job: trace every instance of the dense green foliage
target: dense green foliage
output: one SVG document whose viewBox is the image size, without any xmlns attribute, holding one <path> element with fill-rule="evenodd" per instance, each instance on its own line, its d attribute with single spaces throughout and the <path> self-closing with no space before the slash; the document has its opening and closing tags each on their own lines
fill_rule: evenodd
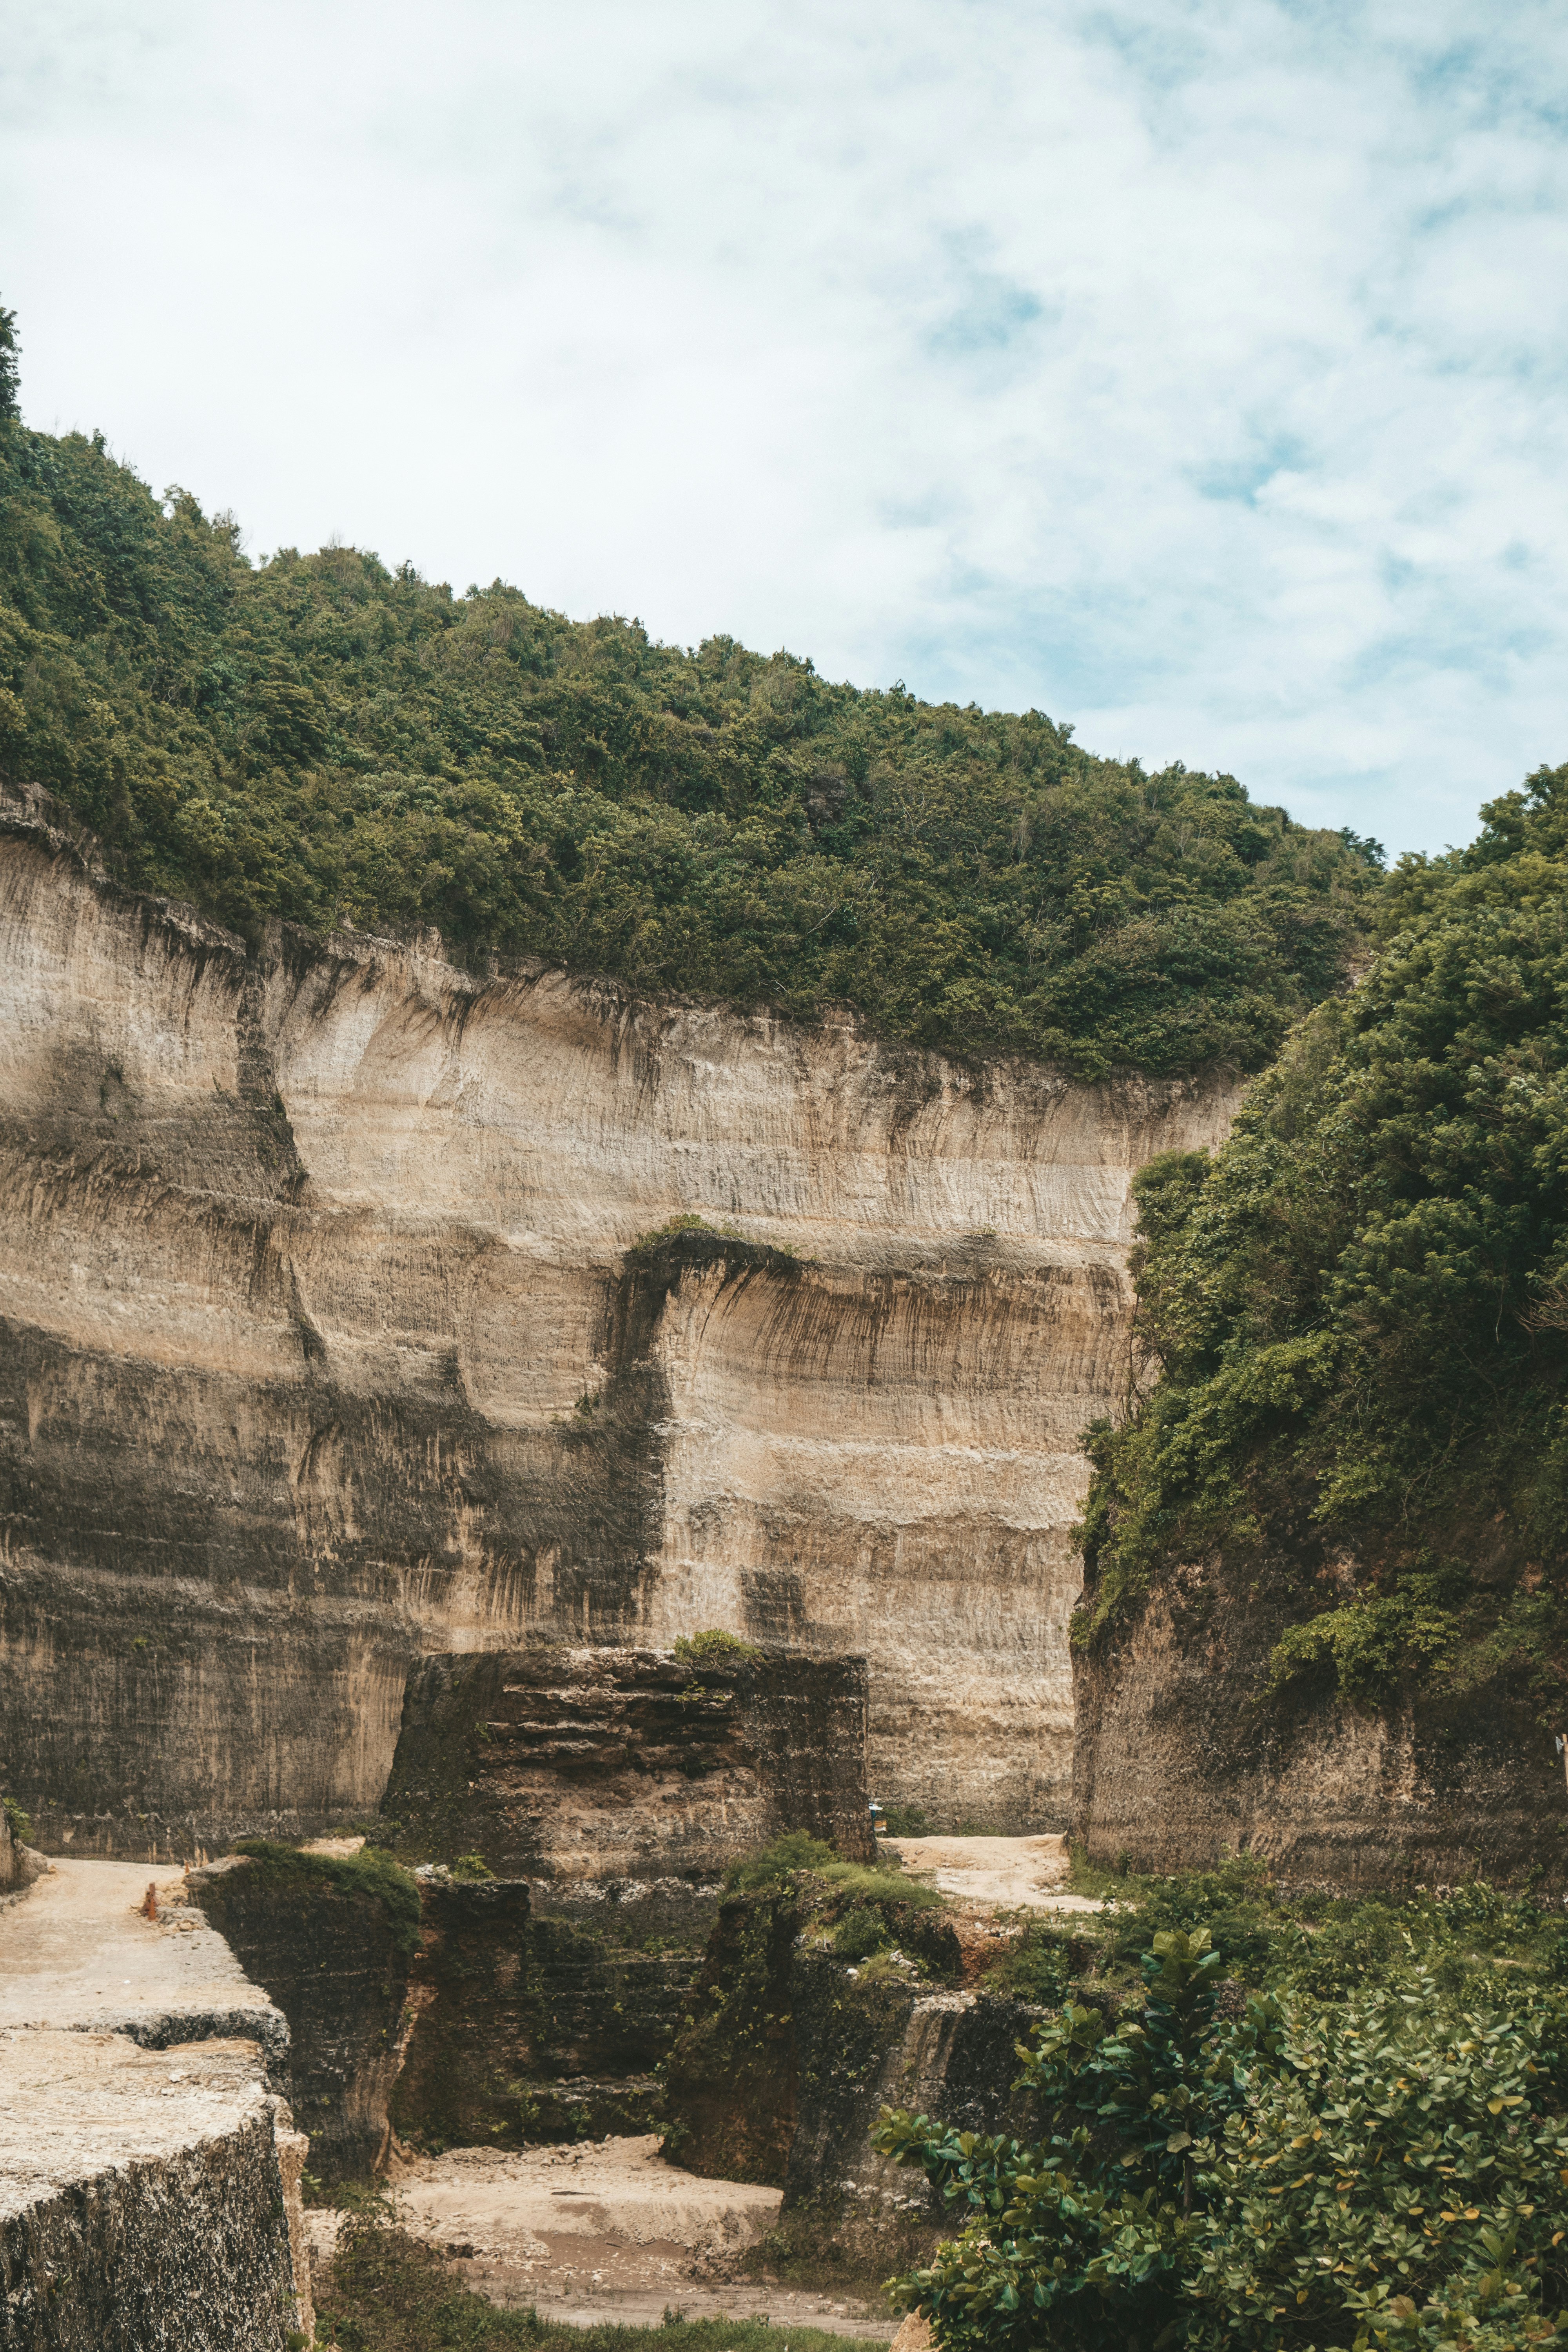
<svg viewBox="0 0 1568 2352">
<path fill-rule="evenodd" d="M 635 621 L 569 622 L 500 583 L 460 595 L 351 548 L 247 562 L 232 518 L 209 519 L 179 490 L 161 502 L 94 437 L 50 438 L 4 418 L 7 348 L 0 342 L 0 777 L 42 783 L 97 833 L 128 880 L 195 901 L 250 936 L 268 919 L 405 931 L 434 924 L 455 954 L 529 953 L 649 991 L 687 990 L 803 1015 L 847 1001 L 894 1035 L 964 1053 L 1020 1051 L 1095 1074 L 1120 1063 L 1166 1073 L 1217 1062 L 1260 1067 L 1300 1013 L 1339 984 L 1376 870 L 1375 845 L 1294 825 L 1280 810 L 1253 805 L 1235 780 L 1096 761 L 1037 710 L 1015 718 L 829 684 L 805 661 L 713 637 L 693 652 L 655 644 Z"/>
<path fill-rule="evenodd" d="M 676 1638 L 672 1652 L 677 1660 L 690 1666 L 721 1669 L 751 1665 L 761 1661 L 764 1654 L 759 1647 L 723 1629 L 710 1628 Z"/>
<path fill-rule="evenodd" d="M 1095 1613 L 1080 1634 L 1110 1623 L 1172 1552 L 1261 1545 L 1302 1528 L 1351 1549 L 1355 1588 L 1333 1590 L 1280 1647 L 1279 1675 L 1331 1663 L 1345 1691 L 1370 1698 L 1412 1670 L 1472 1676 L 1511 1659 L 1533 1675 L 1542 1698 L 1562 1689 L 1568 1437 L 1568 769 L 1555 769 L 1489 806 L 1477 844 L 1437 862 L 1406 858 L 1386 886 L 1384 951 L 1358 989 L 1314 1012 L 1249 1094 L 1230 1140 L 1215 1154 L 1167 1155 L 1140 1176 L 1139 1321 L 1145 1349 L 1163 1374 L 1124 1428 L 1093 1433 L 1096 1481 L 1085 1518 Z"/>
<path fill-rule="evenodd" d="M 401 1948 L 411 1953 L 418 1942 L 422 1914 L 417 1881 L 389 1853 L 367 1845 L 350 1856 L 335 1856 L 307 1852 L 283 1843 L 254 1838 L 237 1840 L 233 1851 L 247 1857 L 264 1881 L 282 1892 L 370 1898 L 382 1906 Z"/>
<path fill-rule="evenodd" d="M 797 1871 L 816 1871 L 837 1861 L 833 1846 L 803 1830 L 784 1832 L 766 1845 L 739 1858 L 726 1872 L 722 1884 L 728 1893 L 749 1893 L 785 1885 Z"/>
<path fill-rule="evenodd" d="M 1500 1982 L 1493 2004 L 1468 2010 L 1447 2000 L 1435 1978 L 1398 1970 L 1331 2006 L 1302 1990 L 1222 2000 L 1222 1959 L 1206 1929 L 1159 1931 L 1143 1958 L 1146 2000 L 1115 2016 L 1069 2000 L 1019 2055 L 1046 2121 L 1037 2142 L 959 2134 L 909 2113 L 885 2114 L 877 2138 L 886 2154 L 923 2168 L 963 2227 L 900 2286 L 905 2300 L 928 2311 L 948 2352 L 1024 2352 L 1045 2339 L 1068 2352 L 1327 2352 L 1343 2346 L 1509 2352 L 1554 2336 L 1568 2283 L 1562 2220 L 1568 2173 L 1568 1993 L 1539 1974 Z"/>
<path fill-rule="evenodd" d="M 1432 1977 L 1445 1993 L 1472 2005 L 1507 2000 L 1521 1983 L 1568 1984 L 1568 1926 L 1560 1906 L 1473 1882 L 1437 1895 L 1428 1890 L 1338 1896 L 1309 1889 L 1283 1892 L 1252 1856 L 1232 1857 L 1213 1869 L 1157 1878 L 1096 1871 L 1076 1852 L 1071 1881 L 1074 1891 L 1109 1898 L 1114 1906 L 1095 1918 L 1033 1922 L 1016 1949 L 1077 1999 L 1118 2003 L 1137 1983 L 1143 1954 L 1157 1933 L 1206 1934 L 1227 1978 L 1258 1990 L 1304 1992 L 1320 2000 L 1342 2000 L 1371 1980 Z"/>
<path fill-rule="evenodd" d="M 16 331 L 16 313 L 0 305 L 0 422 L 11 422 L 16 415 L 19 375 L 19 352 Z"/>
</svg>

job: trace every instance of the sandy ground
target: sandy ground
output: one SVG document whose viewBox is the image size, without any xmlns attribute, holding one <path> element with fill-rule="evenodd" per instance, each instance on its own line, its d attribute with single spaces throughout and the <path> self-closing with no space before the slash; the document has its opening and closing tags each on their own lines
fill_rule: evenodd
<svg viewBox="0 0 1568 2352">
<path fill-rule="evenodd" d="M 886 1839 L 883 1843 L 896 1849 L 910 1874 L 928 1879 L 943 1894 L 1001 1909 L 1024 1908 L 1045 1912 L 1072 1913 L 1099 1912 L 1102 1903 L 1064 1891 L 1068 1864 L 1065 1838 L 1057 1834 L 1030 1837 L 969 1836 Z"/>
<path fill-rule="evenodd" d="M 398 2220 L 411 2233 L 456 2255 L 463 2282 L 500 2305 L 535 2307 L 541 2314 L 576 2323 L 658 2324 L 667 2307 L 679 2307 L 689 2317 L 768 2315 L 775 2325 L 801 2324 L 888 2341 L 896 2330 L 893 2319 L 838 2294 L 725 2279 L 729 2264 L 773 2224 L 782 2200 L 778 2189 L 705 2179 L 658 2160 L 658 2135 L 514 2152 L 465 2148 L 403 2167 L 393 2189 Z M 308 2215 L 316 2263 L 328 2255 L 341 2219 L 320 2210 Z"/>
<path fill-rule="evenodd" d="M 185 1907 L 184 1874 L 175 1867 L 59 1858 L 21 1899 L 0 1907 L 0 2025 L 111 2029 L 146 2015 L 215 2014 L 229 2019 L 228 2031 L 244 2032 L 241 2012 L 269 2012 L 267 1996 L 249 1982 L 227 1945 L 195 1906 Z M 157 1887 L 160 1916 L 154 1922 L 139 1911 L 150 1883 Z"/>
</svg>

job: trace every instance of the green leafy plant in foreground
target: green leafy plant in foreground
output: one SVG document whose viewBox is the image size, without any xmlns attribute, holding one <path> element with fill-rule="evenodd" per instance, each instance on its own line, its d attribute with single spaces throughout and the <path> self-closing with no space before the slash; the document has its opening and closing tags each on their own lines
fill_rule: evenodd
<svg viewBox="0 0 1568 2352">
<path fill-rule="evenodd" d="M 1097 2011 L 1072 2003 L 1037 2030 L 1022 2074 L 1048 2120 L 1037 2143 L 950 2132 L 922 2116 L 885 2112 L 877 2144 L 897 2161 L 921 2165 L 963 2227 L 930 2264 L 897 2283 L 900 2299 L 927 2312 L 950 2352 L 1020 2352 L 1045 2340 L 1067 2352 L 1319 2352 L 1393 2346 L 1426 2352 L 1516 2352 L 1554 2337 L 1568 2283 L 1564 2184 L 1568 2182 L 1568 2004 L 1561 1993 L 1531 1985 L 1509 2006 L 1470 2012 L 1451 2007 L 1433 1981 L 1376 1985 L 1337 2005 L 1287 1992 L 1226 2015 L 1217 1999 L 1218 1959 L 1205 1932 L 1159 1934 L 1145 1960 L 1144 2013 L 1112 2025 Z"/>
</svg>

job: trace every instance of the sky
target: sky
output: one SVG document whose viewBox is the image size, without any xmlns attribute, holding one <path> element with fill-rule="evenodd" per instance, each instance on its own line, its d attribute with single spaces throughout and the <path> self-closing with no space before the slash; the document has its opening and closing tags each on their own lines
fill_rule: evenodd
<svg viewBox="0 0 1568 2352">
<path fill-rule="evenodd" d="M 1469 838 L 1479 803 L 1568 751 L 1568 9 L 1528 0 L 1201 0 L 1025 5 L 1011 0 L 254 0 L 243 11 L 199 0 L 0 0 L 0 299 L 18 312 L 25 418 L 44 430 L 96 429 L 148 479 L 238 515 L 252 557 L 339 538 L 462 588 L 500 576 L 575 618 L 616 610 L 685 645 L 718 632 L 810 657 L 827 677 L 1053 716 L 1094 751 L 1227 772 L 1306 822 L 1354 826 L 1399 853 Z"/>
</svg>

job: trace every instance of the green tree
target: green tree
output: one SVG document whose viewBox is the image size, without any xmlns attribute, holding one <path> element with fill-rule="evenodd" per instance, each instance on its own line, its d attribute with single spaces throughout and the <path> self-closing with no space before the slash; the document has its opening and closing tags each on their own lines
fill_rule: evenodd
<svg viewBox="0 0 1568 2352">
<path fill-rule="evenodd" d="M 16 312 L 0 305 L 0 422 L 15 418 L 18 414 L 19 368 L 19 346 L 16 335 Z"/>
<path fill-rule="evenodd" d="M 1553 1707 L 1563 1687 L 1568 1488 L 1568 770 L 1555 769 L 1488 807 L 1481 838 L 1463 855 L 1403 861 L 1385 895 L 1382 951 L 1353 993 L 1319 1007 L 1251 1091 L 1221 1150 L 1156 1160 L 1139 1179 L 1138 1324 L 1147 1379 L 1124 1425 L 1091 1433 L 1096 1475 L 1083 1525 L 1089 1582 L 1079 1639 L 1106 1633 L 1177 1556 L 1269 1551 L 1301 1560 L 1302 1619 L 1276 1653 L 1277 1678 L 1326 1667 L 1349 1695 L 1373 1698 L 1407 1674 L 1475 1674 L 1512 1662 Z M 1328 1543 L 1338 1546 L 1335 1579 L 1313 1578 Z"/>
<path fill-rule="evenodd" d="M 1044 2342 L 1066 2351 L 1330 2352 L 1396 2345 L 1418 2352 L 1510 2352 L 1560 2336 L 1568 2269 L 1563 2260 L 1563 2182 L 1568 2179 L 1568 2122 L 1563 2114 L 1568 2011 L 1561 1991 L 1530 1988 L 1495 2011 L 1447 2013 L 1431 1979 L 1377 1986 L 1335 2007 L 1292 1993 L 1226 2018 L 1215 2000 L 1214 1957 L 1203 1932 L 1158 1936 L 1144 1965 L 1150 1989 L 1143 2017 L 1112 2028 L 1095 2011 L 1069 2005 L 1019 2055 L 1048 2122 L 1036 2143 L 945 2132 L 924 2117 L 885 2112 L 877 2144 L 898 2162 L 920 2164 L 963 2225 L 930 2264 L 897 2284 L 903 2301 L 926 2312 L 947 2352 L 1023 2352 Z"/>
<path fill-rule="evenodd" d="M 37 435 L 16 424 L 0 437 L 0 778 L 43 784 L 96 834 L 126 881 L 194 902 L 250 937 L 275 917 L 318 930 L 342 924 L 402 934 L 436 926 L 454 956 L 529 955 L 653 992 L 686 991 L 800 1017 L 848 1003 L 889 1036 L 964 1055 L 1033 1055 L 1091 1077 L 1121 1066 L 1161 1073 L 1266 1065 L 1300 1013 L 1342 984 L 1380 879 L 1376 848 L 1254 804 L 1234 778 L 1095 760 L 1042 712 L 990 713 L 833 683 L 788 652 L 761 656 L 724 635 L 690 649 L 656 644 L 635 619 L 570 622 L 500 581 L 459 594 L 355 549 L 280 550 L 259 570 L 246 560 L 232 517 L 209 517 L 178 488 L 158 499 L 94 436 Z"/>
</svg>

